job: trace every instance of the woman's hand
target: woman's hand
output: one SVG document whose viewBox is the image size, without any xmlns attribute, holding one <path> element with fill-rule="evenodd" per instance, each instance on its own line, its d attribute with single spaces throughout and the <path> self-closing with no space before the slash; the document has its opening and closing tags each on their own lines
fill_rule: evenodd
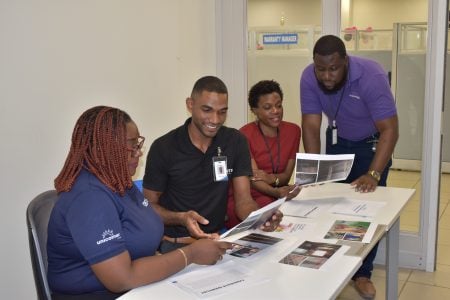
<svg viewBox="0 0 450 300">
<path fill-rule="evenodd" d="M 297 185 L 289 185 L 277 188 L 276 187 L 276 191 L 278 192 L 278 198 L 281 198 L 286 197 L 286 200 L 290 200 L 299 194 L 299 193 L 301 189 L 302 188 Z"/>
<path fill-rule="evenodd" d="M 186 247 L 182 248 L 186 253 L 188 257 L 188 263 L 194 263 L 204 265 L 211 265 L 222 259 L 227 249 L 232 249 L 232 244 L 228 242 L 220 241 L 215 241 L 208 239 L 200 239 Z"/>
<path fill-rule="evenodd" d="M 252 181 L 263 181 L 270 185 L 271 185 L 274 183 L 275 179 L 273 174 L 269 174 L 264 171 L 265 170 L 257 169 L 253 169 L 253 175 L 251 178 Z"/>
</svg>

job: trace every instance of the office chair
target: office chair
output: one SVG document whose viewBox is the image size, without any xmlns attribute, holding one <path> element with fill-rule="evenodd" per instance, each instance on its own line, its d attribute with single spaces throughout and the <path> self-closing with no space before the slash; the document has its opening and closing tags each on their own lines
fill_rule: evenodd
<svg viewBox="0 0 450 300">
<path fill-rule="evenodd" d="M 38 195 L 28 205 L 26 213 L 26 218 L 28 230 L 28 235 L 31 259 L 37 295 L 39 300 L 51 300 L 51 294 L 47 279 L 47 271 L 48 267 L 46 245 L 47 247 L 47 228 L 51 211 L 57 199 L 57 192 L 54 190 L 49 190 Z"/>
</svg>

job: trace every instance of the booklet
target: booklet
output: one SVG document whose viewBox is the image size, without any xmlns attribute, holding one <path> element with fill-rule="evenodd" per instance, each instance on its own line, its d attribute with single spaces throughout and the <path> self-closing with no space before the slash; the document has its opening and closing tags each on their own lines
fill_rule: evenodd
<svg viewBox="0 0 450 300">
<path fill-rule="evenodd" d="M 298 153 L 296 154 L 295 179 L 295 184 L 303 186 L 345 180 L 348 176 L 351 170 L 354 159 L 354 154 L 331 155 Z"/>
<path fill-rule="evenodd" d="M 226 253 L 229 255 L 242 258 L 246 258 L 251 256 L 277 243 L 283 239 L 256 233 L 251 233 L 251 234 L 244 236 L 233 242 L 232 241 L 233 248 Z"/>
<path fill-rule="evenodd" d="M 285 201 L 286 197 L 277 200 L 249 214 L 247 218 L 237 225 L 224 233 L 219 238 L 224 238 L 228 236 L 232 235 L 248 230 L 252 229 L 256 229 L 270 218 L 279 208 Z"/>
<path fill-rule="evenodd" d="M 281 263 L 301 267 L 316 269 L 320 269 L 322 265 L 326 263 L 328 259 L 329 259 L 340 249 L 342 245 L 319 242 L 305 241 L 301 244 L 290 253 L 279 261 Z"/>
</svg>

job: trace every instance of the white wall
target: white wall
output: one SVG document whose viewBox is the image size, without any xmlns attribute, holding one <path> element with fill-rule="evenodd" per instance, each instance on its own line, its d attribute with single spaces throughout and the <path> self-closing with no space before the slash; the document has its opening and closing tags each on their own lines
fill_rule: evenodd
<svg viewBox="0 0 450 300">
<path fill-rule="evenodd" d="M 351 0 L 352 10 L 352 19 L 351 26 L 357 26 L 359 30 L 370 26 L 375 29 L 392 29 L 392 24 L 402 22 L 427 22 L 428 14 L 428 0 L 362 0 Z"/>
<path fill-rule="evenodd" d="M 341 0 L 346 8 L 343 15 L 343 28 L 350 26 L 357 26 L 360 30 L 370 26 L 375 29 L 392 29 L 392 24 L 398 22 L 427 22 L 428 0 L 423 0 Z M 248 23 L 249 27 L 258 26 L 279 26 L 281 17 L 284 16 L 285 20 L 285 25 L 321 25 L 322 1 L 316 0 L 248 0 Z"/>
<path fill-rule="evenodd" d="M 27 203 L 37 194 L 53 187 L 53 180 L 61 168 L 69 147 L 71 134 L 76 118 L 86 109 L 94 105 L 105 104 L 119 107 L 128 112 L 137 123 L 142 135 L 147 136 L 146 151 L 154 138 L 181 124 L 187 116 L 184 104 L 185 97 L 189 95 L 194 82 L 199 76 L 216 73 L 214 1 L 204 0 L 97 0 L 81 1 L 47 0 L 0 0 L 0 161 L 2 198 L 0 208 L 2 214 L 0 230 L 1 243 L 0 258 L 0 289 L 2 299 L 35 299 L 34 284 L 30 262 L 25 217 Z M 144 159 L 137 177 L 142 178 Z"/>
<path fill-rule="evenodd" d="M 284 17 L 284 25 L 288 26 L 293 25 L 310 25 L 321 26 L 321 18 L 322 8 L 321 1 L 317 0 L 248 0 L 248 27 L 261 26 L 280 26 L 280 21 L 281 17 Z"/>
</svg>

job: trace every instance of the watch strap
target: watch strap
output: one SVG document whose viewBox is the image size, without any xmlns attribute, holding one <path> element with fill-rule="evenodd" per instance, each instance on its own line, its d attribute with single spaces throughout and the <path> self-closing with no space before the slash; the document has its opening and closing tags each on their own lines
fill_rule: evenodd
<svg viewBox="0 0 450 300">
<path fill-rule="evenodd" d="M 367 174 L 369 175 L 377 181 L 377 182 L 380 181 L 381 176 L 379 172 L 375 170 L 369 170 Z"/>
</svg>

